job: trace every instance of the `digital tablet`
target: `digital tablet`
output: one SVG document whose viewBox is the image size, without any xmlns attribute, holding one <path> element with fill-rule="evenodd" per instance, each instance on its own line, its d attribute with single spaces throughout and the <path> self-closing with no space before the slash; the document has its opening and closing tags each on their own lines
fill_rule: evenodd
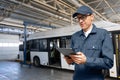
<svg viewBox="0 0 120 80">
<path fill-rule="evenodd" d="M 58 51 L 64 55 L 67 56 L 71 54 L 75 54 L 75 52 L 70 48 L 57 48 Z"/>
</svg>

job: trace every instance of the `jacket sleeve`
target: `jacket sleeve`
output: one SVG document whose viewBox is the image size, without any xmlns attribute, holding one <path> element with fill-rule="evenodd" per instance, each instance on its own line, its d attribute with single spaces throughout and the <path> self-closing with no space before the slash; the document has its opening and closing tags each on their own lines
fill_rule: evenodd
<svg viewBox="0 0 120 80">
<path fill-rule="evenodd" d="M 85 65 L 91 67 L 95 69 L 110 69 L 113 65 L 113 59 L 114 61 L 113 57 L 114 59 L 113 52 L 113 48 L 112 39 L 110 37 L 109 33 L 106 31 L 105 30 L 104 39 L 102 45 L 102 50 L 101 52 L 102 54 L 101 53 L 102 57 L 97 58 L 91 57 L 87 57 L 87 61 L 86 61 Z"/>
</svg>

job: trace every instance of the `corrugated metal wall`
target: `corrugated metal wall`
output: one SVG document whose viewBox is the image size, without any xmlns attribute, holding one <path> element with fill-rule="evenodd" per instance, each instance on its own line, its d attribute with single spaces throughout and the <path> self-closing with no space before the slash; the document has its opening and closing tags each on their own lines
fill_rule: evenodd
<svg viewBox="0 0 120 80">
<path fill-rule="evenodd" d="M 17 35 L 12 35 L 4 34 L 0 34 L 0 60 L 13 60 L 17 58 L 17 54 L 19 53 L 19 36 Z"/>
</svg>

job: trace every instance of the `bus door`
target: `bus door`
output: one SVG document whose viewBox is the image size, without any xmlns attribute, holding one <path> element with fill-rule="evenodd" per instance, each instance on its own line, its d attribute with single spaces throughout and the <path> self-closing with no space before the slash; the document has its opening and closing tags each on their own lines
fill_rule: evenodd
<svg viewBox="0 0 120 80">
<path fill-rule="evenodd" d="M 110 70 L 110 77 L 114 77 L 118 78 L 120 75 L 120 34 L 113 34 L 112 37 L 113 41 L 114 53 L 115 53 L 114 56 L 114 64 L 112 68 Z"/>
<path fill-rule="evenodd" d="M 49 64 L 55 66 L 56 67 L 60 67 L 61 62 L 60 61 L 60 54 L 58 50 L 56 48 L 60 47 L 59 46 L 60 40 L 55 38 L 51 38 L 53 39 L 49 39 L 49 49 L 50 47 L 49 52 Z"/>
</svg>

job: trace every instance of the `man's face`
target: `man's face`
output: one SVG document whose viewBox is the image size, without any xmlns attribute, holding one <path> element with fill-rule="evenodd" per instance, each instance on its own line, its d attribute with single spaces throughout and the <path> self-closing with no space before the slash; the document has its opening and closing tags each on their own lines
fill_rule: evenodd
<svg viewBox="0 0 120 80">
<path fill-rule="evenodd" d="M 84 15 L 78 14 L 77 17 L 78 21 L 80 26 L 85 32 L 88 31 L 91 25 L 94 18 L 94 16 L 92 15 Z"/>
</svg>

